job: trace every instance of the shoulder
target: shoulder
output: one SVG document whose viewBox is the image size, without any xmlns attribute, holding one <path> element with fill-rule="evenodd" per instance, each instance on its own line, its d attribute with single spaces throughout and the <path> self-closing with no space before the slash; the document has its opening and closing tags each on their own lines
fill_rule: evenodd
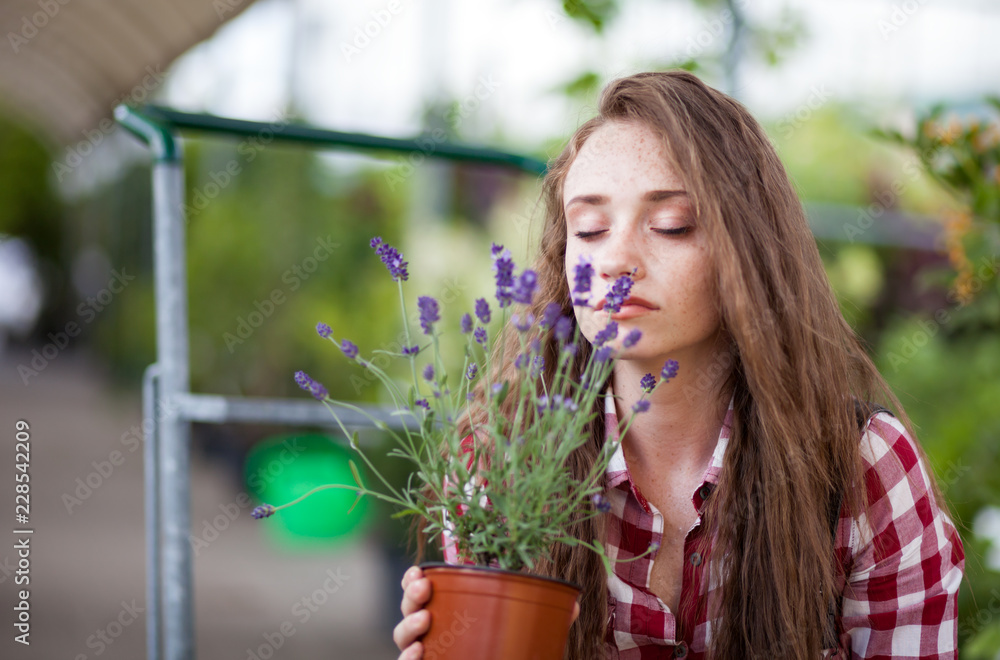
<svg viewBox="0 0 1000 660">
<path fill-rule="evenodd" d="M 873 571 L 893 571 L 924 562 L 932 555 L 948 555 L 945 561 L 958 566 L 963 558 L 961 542 L 954 525 L 937 497 L 933 475 L 916 441 L 898 418 L 887 412 L 879 412 L 869 419 L 862 434 L 860 448 L 864 472 L 864 484 L 867 507 L 852 519 L 850 545 L 856 567 L 861 566 Z"/>
</svg>

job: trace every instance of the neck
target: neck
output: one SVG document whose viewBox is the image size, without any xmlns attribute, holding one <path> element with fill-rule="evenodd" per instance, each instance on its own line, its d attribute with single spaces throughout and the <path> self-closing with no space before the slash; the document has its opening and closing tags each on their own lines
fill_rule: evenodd
<svg viewBox="0 0 1000 660">
<path fill-rule="evenodd" d="M 688 356 L 681 364 L 678 375 L 668 383 L 662 383 L 647 399 L 652 403 L 648 411 L 636 414 L 622 441 L 628 464 L 659 472 L 703 471 L 708 464 L 715 448 L 731 395 L 730 389 L 723 390 L 728 371 L 724 353 L 711 351 L 701 360 Z M 613 380 L 616 408 L 619 420 L 625 422 L 632 416 L 632 406 L 643 396 L 639 381 L 646 372 L 658 376 L 663 363 L 653 366 L 640 361 L 618 361 L 615 366 Z"/>
</svg>

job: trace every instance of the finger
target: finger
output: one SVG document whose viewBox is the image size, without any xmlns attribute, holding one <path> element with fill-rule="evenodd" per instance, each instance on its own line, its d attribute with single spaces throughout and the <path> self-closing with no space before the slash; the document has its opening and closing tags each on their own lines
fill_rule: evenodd
<svg viewBox="0 0 1000 660">
<path fill-rule="evenodd" d="M 409 584 L 405 591 L 401 605 L 401 610 L 404 617 L 422 609 L 429 600 L 431 595 L 431 587 L 430 580 L 425 577 Z"/>
<path fill-rule="evenodd" d="M 423 657 L 423 647 L 420 642 L 416 642 L 404 650 L 399 657 L 399 660 L 421 660 Z"/>
<path fill-rule="evenodd" d="M 580 612 L 580 607 L 579 602 L 574 602 L 574 607 L 571 620 L 571 623 L 576 621 L 579 616 Z"/>
<path fill-rule="evenodd" d="M 393 640 L 399 649 L 405 650 L 413 644 L 417 638 L 423 635 L 428 631 L 430 622 L 430 613 L 426 610 L 421 610 L 406 617 L 395 626 L 393 633 Z"/>
<path fill-rule="evenodd" d="M 423 577 L 421 569 L 417 566 L 411 566 L 404 574 L 401 585 L 404 591 L 410 583 Z"/>
</svg>

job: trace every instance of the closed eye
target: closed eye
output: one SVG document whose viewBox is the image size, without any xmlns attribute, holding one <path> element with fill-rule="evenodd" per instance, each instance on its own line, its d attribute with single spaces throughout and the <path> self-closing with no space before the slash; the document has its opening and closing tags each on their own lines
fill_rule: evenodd
<svg viewBox="0 0 1000 660">
<path fill-rule="evenodd" d="M 573 234 L 578 238 L 585 240 L 595 237 L 601 234 L 606 233 L 607 230 L 596 230 L 594 231 L 578 231 Z"/>
<path fill-rule="evenodd" d="M 669 229 L 655 228 L 654 227 L 653 231 L 659 234 L 664 235 L 682 235 L 690 232 L 693 227 L 687 226 L 682 227 L 672 228 Z"/>
</svg>

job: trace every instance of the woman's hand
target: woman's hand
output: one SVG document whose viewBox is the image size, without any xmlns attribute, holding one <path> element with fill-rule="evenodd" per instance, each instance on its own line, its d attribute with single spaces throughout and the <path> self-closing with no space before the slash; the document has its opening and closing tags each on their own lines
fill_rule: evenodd
<svg viewBox="0 0 1000 660">
<path fill-rule="evenodd" d="M 404 618 L 395 628 L 393 634 L 393 640 L 402 652 L 398 660 L 417 660 L 423 657 L 423 645 L 416 639 L 428 631 L 430 623 L 430 612 L 423 608 L 430 598 L 431 594 L 431 585 L 429 579 L 424 578 L 421 569 L 413 565 L 404 575 L 402 582 L 404 593 L 401 608 Z"/>
<path fill-rule="evenodd" d="M 430 612 L 423 608 L 431 597 L 431 585 L 429 580 L 423 577 L 421 569 L 417 566 L 412 566 L 404 575 L 402 582 L 404 594 L 400 609 L 405 618 L 394 628 L 393 639 L 401 652 L 398 660 L 418 660 L 423 658 L 423 644 L 415 640 L 428 631 L 430 623 Z M 575 602 L 571 622 L 578 618 L 580 610 L 579 602 Z"/>
</svg>

